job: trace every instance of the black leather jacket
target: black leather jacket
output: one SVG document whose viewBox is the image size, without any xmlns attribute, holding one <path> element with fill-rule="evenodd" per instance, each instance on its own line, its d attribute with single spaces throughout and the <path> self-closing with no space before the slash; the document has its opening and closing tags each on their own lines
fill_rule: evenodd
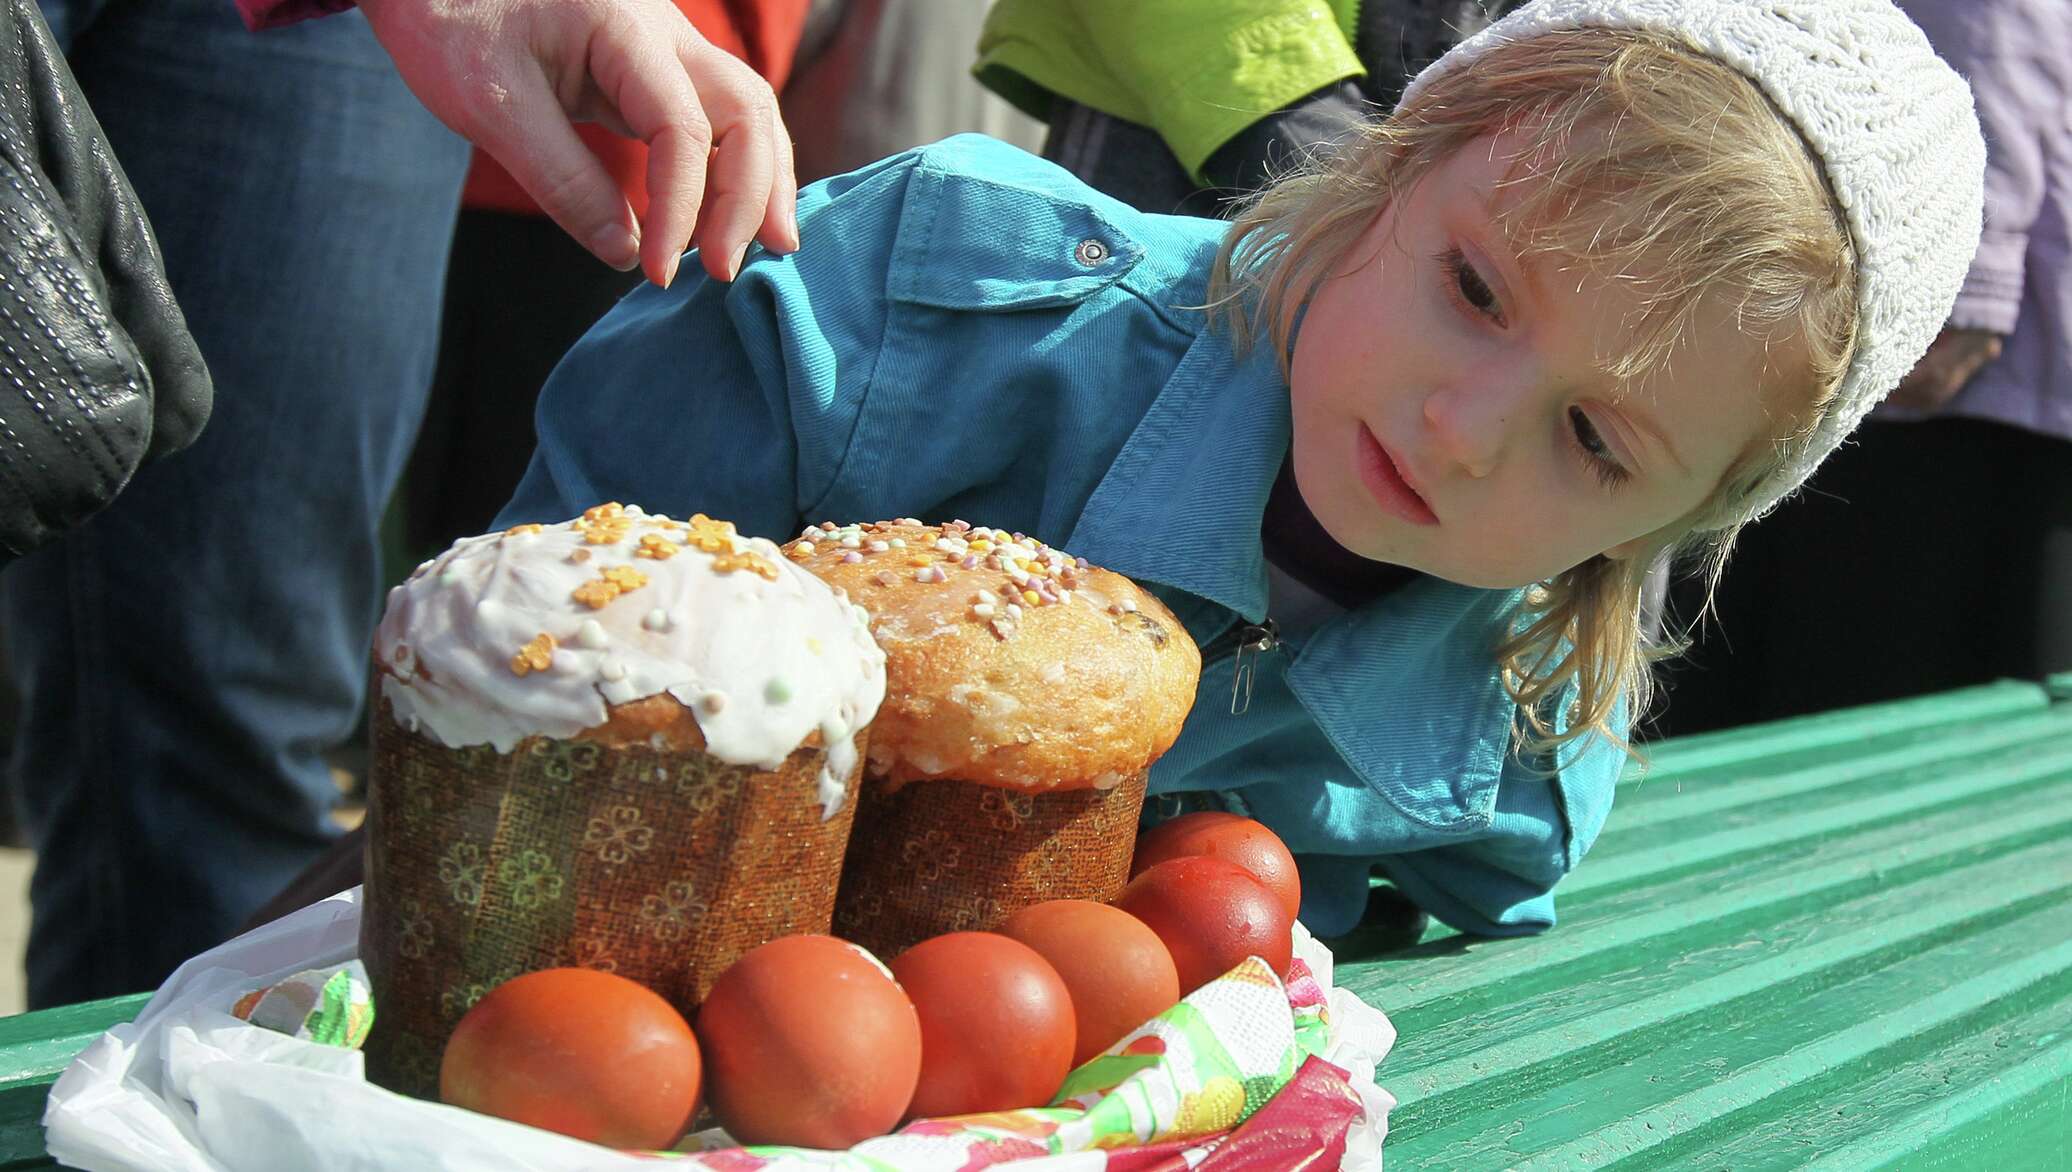
<svg viewBox="0 0 2072 1172">
<path fill-rule="evenodd" d="M 143 463 L 189 444 L 208 416 L 212 394 L 208 373 L 169 288 L 152 230 L 33 0 L 0 0 L 0 562 L 35 548 L 108 504 Z"/>
</svg>

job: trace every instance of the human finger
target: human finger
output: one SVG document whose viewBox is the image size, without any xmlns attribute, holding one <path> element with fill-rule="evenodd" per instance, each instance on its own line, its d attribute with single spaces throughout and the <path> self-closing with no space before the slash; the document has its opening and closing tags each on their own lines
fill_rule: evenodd
<svg viewBox="0 0 2072 1172">
<path fill-rule="evenodd" d="M 649 146 L 646 177 L 648 204 L 642 225 L 640 262 L 650 281 L 665 287 L 673 280 L 679 259 L 707 211 L 701 210 L 715 134 L 704 107 L 709 98 L 693 82 L 674 48 L 678 35 L 696 36 L 686 21 L 671 9 L 666 15 L 676 27 L 659 37 L 654 26 L 631 23 L 607 25 L 593 38 L 587 65 L 595 86 L 629 132 Z"/>
<path fill-rule="evenodd" d="M 797 185 L 794 150 L 788 133 L 780 121 L 773 135 L 773 173 L 772 196 L 764 219 L 756 238 L 774 251 L 787 252 L 795 250 L 800 244 L 797 225 Z"/>
<path fill-rule="evenodd" d="M 708 272 L 728 281 L 736 275 L 746 249 L 770 218 L 779 167 L 775 141 L 783 135 L 774 96 L 766 82 L 738 60 L 700 40 L 685 40 L 678 55 L 702 97 L 715 139 L 704 191 L 705 207 L 695 237 Z"/>
<path fill-rule="evenodd" d="M 622 191 L 581 139 L 543 74 L 535 68 L 520 71 L 508 88 L 506 100 L 482 120 L 474 140 L 496 158 L 553 221 L 606 264 L 622 271 L 633 269 L 641 258 L 639 225 Z"/>
</svg>

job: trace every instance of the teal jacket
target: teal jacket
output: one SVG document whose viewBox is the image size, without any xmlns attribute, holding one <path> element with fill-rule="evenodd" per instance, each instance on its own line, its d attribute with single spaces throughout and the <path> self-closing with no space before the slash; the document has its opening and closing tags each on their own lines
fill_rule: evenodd
<svg viewBox="0 0 2072 1172">
<path fill-rule="evenodd" d="M 979 136 L 960 136 L 809 187 L 800 197 L 801 249 L 788 257 L 756 252 L 732 285 L 705 280 L 687 263 L 675 287 L 633 292 L 570 352 L 542 392 L 535 459 L 500 524 L 565 519 L 604 499 L 733 519 L 745 533 L 786 540 L 810 521 L 956 518 L 1029 534 L 1154 588 L 1207 650 L 1199 698 L 1178 742 L 1150 775 L 1153 794 L 1207 793 L 1278 831 L 1302 864 L 1304 922 L 1327 936 L 1357 923 L 1375 867 L 1434 915 L 1464 930 L 1509 935 L 1553 923 L 1552 888 L 1576 864 L 1604 822 L 1623 755 L 1595 738 L 1558 769 L 1528 767 L 1508 751 L 1517 712 L 1501 686 L 1490 649 L 1515 595 L 1424 578 L 1257 658 L 1250 706 L 1233 714 L 1231 631 L 1265 617 L 1269 591 L 1258 532 L 1269 490 L 1291 441 L 1287 389 L 1266 346 L 1240 358 L 1200 310 L 1222 223 L 1136 213 L 1046 162 Z"/>
</svg>

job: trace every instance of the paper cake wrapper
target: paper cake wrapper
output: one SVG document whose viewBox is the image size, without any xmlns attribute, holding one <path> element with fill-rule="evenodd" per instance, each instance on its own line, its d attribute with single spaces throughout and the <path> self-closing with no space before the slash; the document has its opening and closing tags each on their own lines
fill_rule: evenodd
<svg viewBox="0 0 2072 1172">
<path fill-rule="evenodd" d="M 857 806 L 855 775 L 840 810 L 824 819 L 816 788 L 824 751 L 803 746 L 774 771 L 727 764 L 703 751 L 607 746 L 580 739 L 529 738 L 504 755 L 487 746 L 452 749 L 399 726 L 384 704 L 374 723 L 365 896 L 359 946 L 382 1014 L 365 1045 L 369 1078 L 395 1091 L 435 1097 L 442 1047 L 461 1016 L 490 989 L 521 973 L 565 965 L 614 972 L 653 988 L 689 1017 L 719 974 L 745 951 L 784 934 L 828 932 L 841 862 Z"/>
<path fill-rule="evenodd" d="M 894 789 L 868 782 L 861 795 L 835 912 L 835 933 L 888 959 L 923 939 L 946 932 L 995 929 L 1017 910 L 1053 899 L 1113 900 L 1126 885 L 1148 773 L 1140 770 L 1111 789 L 1080 789 L 1034 793 L 955 780 L 915 781 Z"/>
</svg>

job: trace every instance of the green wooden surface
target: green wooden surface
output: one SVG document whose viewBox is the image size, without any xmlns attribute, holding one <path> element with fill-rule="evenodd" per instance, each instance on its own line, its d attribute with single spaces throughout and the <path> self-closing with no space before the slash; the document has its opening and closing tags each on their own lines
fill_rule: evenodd
<svg viewBox="0 0 2072 1172">
<path fill-rule="evenodd" d="M 1380 1079 L 1400 1100 L 1386 1148 L 1390 1168 L 2072 1169 L 2072 702 L 2072 677 L 2042 687 L 2012 682 L 1657 745 L 1647 769 L 1629 772 L 1606 830 L 1583 867 L 1560 891 L 1561 925 L 1538 939 L 1474 941 L 1435 927 L 1415 947 L 1343 961 L 1339 980 L 1389 1012 L 1401 1034 Z"/>
<path fill-rule="evenodd" d="M 44 1154 L 41 1120 L 48 1087 L 74 1056 L 112 1025 L 132 1020 L 149 998 L 143 994 L 61 1007 L 40 1012 L 0 1018 L 0 1172 L 55 1166 Z"/>
<path fill-rule="evenodd" d="M 1389 1013 L 1401 1035 L 1380 1079 L 1400 1100 L 1386 1148 L 1391 1169 L 1604 1168 L 1741 1169 L 2072 1169 L 2072 675 L 2038 685 L 2007 683 L 1663 743 L 1624 780 L 1611 821 L 1585 866 L 1561 888 L 1561 926 L 1541 938 L 1475 941 L 1435 927 L 1413 946 L 1342 957 L 1338 979 Z M 46 1166 L 38 1123 L 47 1085 L 69 1058 L 108 1025 L 133 1016 L 143 998 L 125 998 L 0 1020 L 0 1171 Z"/>
</svg>

